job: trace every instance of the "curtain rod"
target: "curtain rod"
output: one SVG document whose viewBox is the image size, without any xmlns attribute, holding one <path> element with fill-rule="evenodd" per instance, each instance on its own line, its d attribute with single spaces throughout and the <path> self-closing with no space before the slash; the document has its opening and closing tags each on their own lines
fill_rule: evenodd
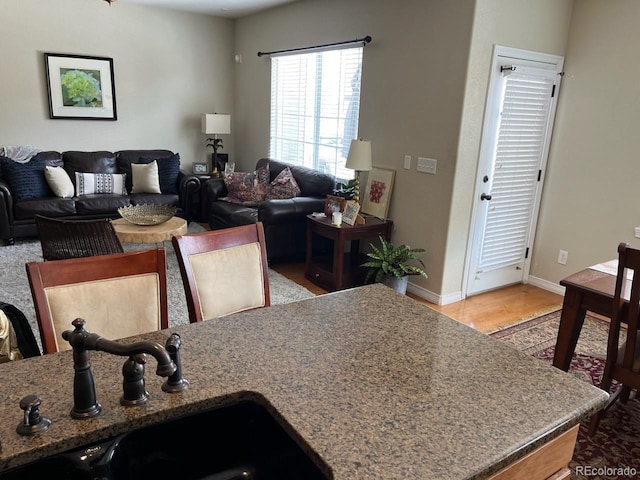
<svg viewBox="0 0 640 480">
<path fill-rule="evenodd" d="M 351 44 L 362 43 L 366 44 L 371 42 L 372 37 L 367 35 L 368 36 L 358 39 L 352 40 L 326 44 L 313 46 L 304 47 L 288 49 L 268 52 L 262 52 L 260 51 L 256 54 L 260 57 L 267 55 L 277 54 L 282 53 L 300 51 L 334 46 Z"/>
</svg>

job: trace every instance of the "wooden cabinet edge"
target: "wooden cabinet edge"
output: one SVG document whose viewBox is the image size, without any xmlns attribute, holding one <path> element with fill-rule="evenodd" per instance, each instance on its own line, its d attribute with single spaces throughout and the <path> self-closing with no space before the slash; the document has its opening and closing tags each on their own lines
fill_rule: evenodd
<svg viewBox="0 0 640 480">
<path fill-rule="evenodd" d="M 573 455 L 578 433 L 579 425 L 574 426 L 574 427 L 530 453 L 521 459 L 506 467 L 488 479 L 491 480 L 512 480 L 525 478 L 533 480 L 557 480 L 569 478 L 570 472 L 568 465 Z"/>
</svg>

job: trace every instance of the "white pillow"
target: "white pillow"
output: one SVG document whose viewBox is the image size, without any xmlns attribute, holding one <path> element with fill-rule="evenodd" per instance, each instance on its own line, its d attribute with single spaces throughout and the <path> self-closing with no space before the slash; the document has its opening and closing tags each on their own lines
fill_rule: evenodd
<svg viewBox="0 0 640 480">
<path fill-rule="evenodd" d="M 126 174 L 96 173 L 80 172 L 76 172 L 76 196 L 80 196 L 92 194 L 108 194 L 127 195 L 125 183 L 125 178 Z"/>
<path fill-rule="evenodd" d="M 67 173 L 63 167 L 59 167 L 45 166 L 44 174 L 47 183 L 55 195 L 62 198 L 70 198 L 74 196 L 74 187 L 72 182 Z"/>
<path fill-rule="evenodd" d="M 161 193 L 157 162 L 155 160 L 146 164 L 137 164 L 133 163 L 131 164 L 132 174 L 132 189 L 131 193 L 155 193 L 159 194 Z"/>
</svg>

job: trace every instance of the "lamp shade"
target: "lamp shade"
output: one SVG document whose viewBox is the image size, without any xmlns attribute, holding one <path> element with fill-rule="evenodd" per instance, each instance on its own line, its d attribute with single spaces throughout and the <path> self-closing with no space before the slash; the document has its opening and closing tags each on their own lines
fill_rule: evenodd
<svg viewBox="0 0 640 480">
<path fill-rule="evenodd" d="M 345 167 L 351 169 L 358 171 L 370 171 L 372 167 L 371 148 L 371 142 L 367 140 L 363 140 L 353 139 L 351 143 Z"/>
<path fill-rule="evenodd" d="M 231 114 L 219 114 L 202 114 L 201 119 L 202 133 L 209 134 L 231 134 L 230 123 Z"/>
</svg>

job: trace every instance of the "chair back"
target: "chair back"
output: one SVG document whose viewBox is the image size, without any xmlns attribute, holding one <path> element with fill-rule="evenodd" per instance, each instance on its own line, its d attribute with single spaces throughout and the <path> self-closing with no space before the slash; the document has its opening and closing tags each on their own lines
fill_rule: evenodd
<svg viewBox="0 0 640 480">
<path fill-rule="evenodd" d="M 607 361 L 604 369 L 610 369 L 610 376 L 625 385 L 635 388 L 640 388 L 640 358 L 638 354 L 638 343 L 637 339 L 638 323 L 640 312 L 640 250 L 631 248 L 625 243 L 620 243 L 618 248 L 619 258 L 614 299 L 614 305 L 609 334 L 607 350 Z M 621 323 L 627 323 L 626 341 L 620 345 Z M 604 376 L 609 376 L 607 371 Z M 625 299 L 628 299 L 628 306 Z"/>
<path fill-rule="evenodd" d="M 640 354 L 638 342 L 638 323 L 640 312 L 640 250 L 631 248 L 625 243 L 620 243 L 618 247 L 618 265 L 611 320 L 609 328 L 605 365 L 600 385 L 601 389 L 609 393 L 614 380 L 620 384 L 618 389 L 612 393 L 606 407 L 592 416 L 589 427 L 589 434 L 594 435 L 604 414 L 619 397 L 623 403 L 628 400 L 631 389 L 640 389 Z M 622 341 L 621 332 L 623 323 L 627 323 L 626 340 Z"/>
<path fill-rule="evenodd" d="M 78 317 L 86 319 L 88 330 L 110 339 L 116 339 L 168 328 L 167 282 L 165 248 L 160 248 L 92 257 L 27 263 L 26 268 L 37 317 L 44 354 L 70 349 L 68 342 L 62 339 L 62 332 L 73 328 L 71 322 Z"/>
<path fill-rule="evenodd" d="M 263 225 L 258 223 L 188 235 L 174 236 L 172 242 L 178 261 L 185 291 L 190 320 L 190 323 L 215 318 L 245 310 L 269 306 L 270 302 L 268 271 Z"/>
<path fill-rule="evenodd" d="M 36 222 L 44 260 L 57 260 L 71 258 L 78 258 L 124 252 L 123 247 L 115 231 L 110 218 L 86 220 L 68 220 L 51 218 L 36 214 Z"/>
</svg>

